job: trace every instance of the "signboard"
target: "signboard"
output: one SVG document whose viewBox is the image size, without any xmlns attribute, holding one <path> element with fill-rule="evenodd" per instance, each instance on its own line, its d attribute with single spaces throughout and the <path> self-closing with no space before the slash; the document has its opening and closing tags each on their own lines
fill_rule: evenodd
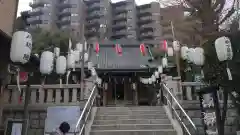
<svg viewBox="0 0 240 135">
<path fill-rule="evenodd" d="M 23 120 L 12 119 L 8 119 L 10 120 L 7 120 L 7 125 L 6 126 L 4 135 L 23 135 L 21 134 L 22 130 Z"/>
<path fill-rule="evenodd" d="M 81 110 L 79 106 L 59 106 L 54 107 L 48 107 L 47 110 L 47 117 L 45 121 L 45 134 L 49 134 L 50 133 L 60 126 L 61 123 L 65 121 L 66 122 L 68 122 L 70 126 L 70 131 L 68 132 L 74 132 L 76 124 L 80 116 L 81 112 Z"/>
</svg>

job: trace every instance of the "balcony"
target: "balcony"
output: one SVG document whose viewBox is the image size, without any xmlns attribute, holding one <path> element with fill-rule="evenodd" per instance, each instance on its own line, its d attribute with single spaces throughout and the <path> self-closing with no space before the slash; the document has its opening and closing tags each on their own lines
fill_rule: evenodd
<svg viewBox="0 0 240 135">
<path fill-rule="evenodd" d="M 87 22 L 88 21 L 94 19 L 101 18 L 99 17 L 103 16 L 103 14 L 99 12 L 95 11 L 96 12 L 93 12 L 86 17 Z"/>
<path fill-rule="evenodd" d="M 59 13 L 59 17 L 64 17 L 71 16 L 71 10 L 69 9 L 64 9 Z"/>
<path fill-rule="evenodd" d="M 140 25 L 147 24 L 151 23 L 152 21 L 152 17 L 150 16 L 145 16 L 147 17 L 143 17 L 139 18 L 138 24 Z"/>
<path fill-rule="evenodd" d="M 126 38 L 126 34 L 124 33 L 120 34 L 113 34 L 111 37 L 112 40 L 119 39 Z"/>
<path fill-rule="evenodd" d="M 58 23 L 60 26 L 67 25 L 71 24 L 71 18 L 69 17 L 66 17 L 62 18 L 62 19 L 58 21 Z"/>
<path fill-rule="evenodd" d="M 140 33 L 147 32 L 151 32 L 149 31 L 153 32 L 153 28 L 149 26 L 145 26 L 147 27 L 140 27 L 139 31 Z"/>
<path fill-rule="evenodd" d="M 101 7 L 100 3 L 94 3 L 90 5 L 89 6 L 87 9 L 88 14 L 89 13 L 95 11 L 100 11 L 100 7 Z"/>
<path fill-rule="evenodd" d="M 39 9 L 35 9 L 29 12 L 29 16 L 38 16 L 43 14 L 43 9 L 41 8 L 37 8 Z"/>
<path fill-rule="evenodd" d="M 44 7 L 44 5 L 47 3 L 42 1 L 38 1 L 36 2 L 30 2 L 29 5 L 31 8 Z"/>
<path fill-rule="evenodd" d="M 124 13 L 120 14 L 119 14 L 113 17 L 115 18 L 112 20 L 117 21 L 127 20 L 127 15 Z"/>
<path fill-rule="evenodd" d="M 146 16 L 152 16 L 152 13 L 147 11 L 148 12 L 144 11 L 139 11 L 138 14 L 139 19 L 140 18 Z"/>
<path fill-rule="evenodd" d="M 91 29 L 87 29 L 85 32 L 85 35 L 88 37 L 96 36 L 100 34 L 99 33 L 97 29 L 98 28 L 89 28 Z"/>
<path fill-rule="evenodd" d="M 100 25 L 99 20 L 95 19 L 96 20 L 87 21 L 86 23 L 86 27 L 97 27 L 95 26 L 99 27 Z"/>
<path fill-rule="evenodd" d="M 141 33 L 140 36 L 140 40 L 145 40 L 145 39 L 149 40 L 154 39 L 153 32 L 147 32 L 145 33 Z"/>
<path fill-rule="evenodd" d="M 112 4 L 113 8 L 122 7 L 127 5 L 127 1 L 119 1 L 121 2 L 114 3 Z"/>
<path fill-rule="evenodd" d="M 31 17 L 33 18 L 28 18 L 27 21 L 27 23 L 33 25 L 37 24 L 41 24 L 42 22 L 42 20 L 38 17 Z"/>
<path fill-rule="evenodd" d="M 127 13 L 127 11 L 126 7 L 122 6 L 123 7 L 118 7 L 114 9 L 113 8 L 113 13 L 116 14 Z"/>
<path fill-rule="evenodd" d="M 125 29 L 126 29 L 127 24 L 124 20 L 123 22 L 116 23 L 112 25 L 112 29 L 116 30 Z"/>
<path fill-rule="evenodd" d="M 67 8 L 71 8 L 73 6 L 69 3 L 70 2 L 66 0 L 64 1 L 60 3 L 59 3 L 58 7 L 60 10 L 63 9 Z"/>
<path fill-rule="evenodd" d="M 151 4 L 143 4 L 145 5 L 141 5 L 136 8 L 141 12 L 143 11 L 144 13 L 147 9 L 151 9 Z"/>
<path fill-rule="evenodd" d="M 89 1 L 84 1 L 87 6 L 91 6 L 91 5 L 96 3 L 100 3 L 100 0 L 87 0 Z"/>
</svg>

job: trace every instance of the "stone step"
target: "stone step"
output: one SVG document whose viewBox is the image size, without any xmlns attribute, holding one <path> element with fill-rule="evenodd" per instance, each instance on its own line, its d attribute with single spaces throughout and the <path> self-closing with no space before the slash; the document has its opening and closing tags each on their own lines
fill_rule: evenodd
<svg viewBox="0 0 240 135">
<path fill-rule="evenodd" d="M 135 106 L 133 107 L 100 107 L 99 106 L 98 111 L 102 112 L 100 111 L 130 111 L 128 110 L 137 111 L 148 110 L 148 111 L 152 110 L 150 111 L 155 111 L 164 110 L 163 107 L 159 106 L 155 107 L 151 106 Z"/>
<path fill-rule="evenodd" d="M 176 131 L 175 131 L 172 129 L 163 129 L 159 130 L 160 129 L 156 130 L 94 130 L 90 132 L 90 135 L 177 135 Z"/>
<path fill-rule="evenodd" d="M 146 129 L 148 130 L 152 129 L 150 130 L 157 129 L 173 129 L 172 125 L 170 124 L 113 124 L 109 125 L 92 125 L 91 130 L 142 130 Z"/>
<path fill-rule="evenodd" d="M 97 115 L 95 118 L 95 120 L 114 120 L 129 119 L 165 119 L 163 118 L 167 119 L 168 118 L 166 114 L 148 114 L 140 115 L 136 115 L 132 114 L 134 115 Z"/>
<path fill-rule="evenodd" d="M 168 119 L 125 119 L 125 120 L 123 119 L 121 120 L 94 120 L 93 123 L 95 125 L 100 125 L 115 124 L 171 124 L 170 120 Z"/>
<path fill-rule="evenodd" d="M 160 114 L 158 115 L 165 114 L 166 114 L 165 111 L 160 111 L 162 110 L 158 111 L 151 111 L 144 110 L 140 111 L 118 111 L 120 112 L 116 111 L 99 111 L 98 110 L 97 115 L 137 115 L 152 114 L 158 114 L 156 115 Z"/>
</svg>

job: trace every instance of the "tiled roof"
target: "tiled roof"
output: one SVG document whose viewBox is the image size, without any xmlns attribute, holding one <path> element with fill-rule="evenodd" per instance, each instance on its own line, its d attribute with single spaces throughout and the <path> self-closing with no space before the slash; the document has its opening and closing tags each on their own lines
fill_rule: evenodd
<svg viewBox="0 0 240 135">
<path fill-rule="evenodd" d="M 100 44 L 100 48 L 99 55 L 97 56 L 94 48 L 91 49 L 91 54 L 89 62 L 90 61 L 94 63 L 92 64 L 98 65 L 98 69 L 144 69 L 149 68 L 145 65 L 147 65 L 150 67 L 155 67 L 155 66 L 150 64 L 148 60 L 151 58 L 149 55 L 143 56 L 140 51 L 139 46 L 140 45 L 130 45 L 128 46 L 127 44 L 123 45 L 121 45 L 122 47 L 122 54 L 120 57 L 116 52 L 114 46 L 114 44 L 108 45 L 104 45 Z"/>
</svg>

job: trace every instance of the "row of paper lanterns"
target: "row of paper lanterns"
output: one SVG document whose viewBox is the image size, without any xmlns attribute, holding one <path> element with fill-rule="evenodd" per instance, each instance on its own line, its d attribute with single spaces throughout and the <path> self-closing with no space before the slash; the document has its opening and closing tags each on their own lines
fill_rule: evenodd
<svg viewBox="0 0 240 135">
<path fill-rule="evenodd" d="M 41 54 L 40 59 L 40 72 L 44 75 L 46 75 L 51 74 L 54 68 L 54 59 L 56 63 L 56 73 L 61 75 L 65 74 L 66 70 L 69 69 L 74 69 L 75 67 L 75 63 L 80 61 L 80 55 L 82 51 L 83 53 L 83 45 L 79 43 L 78 42 L 75 49 L 73 50 L 69 50 L 69 52 L 67 56 L 67 58 L 64 56 L 60 56 L 60 48 L 54 48 L 54 52 L 49 51 L 45 51 Z M 13 34 L 10 53 L 11 62 L 24 64 L 28 62 L 30 58 L 32 49 L 32 37 L 30 33 L 23 31 L 18 31 Z M 87 61 L 89 56 L 88 53 L 84 53 L 84 59 L 85 63 Z"/>
<path fill-rule="evenodd" d="M 174 51 L 180 51 L 181 57 L 182 59 L 194 64 L 198 66 L 200 66 L 204 65 L 205 58 L 204 53 L 204 49 L 200 47 L 193 48 L 189 48 L 186 46 L 182 46 L 181 48 L 178 41 L 174 41 L 173 44 L 173 49 L 172 47 L 168 47 L 166 50 L 168 56 L 172 56 L 174 55 Z M 232 60 L 233 54 L 231 42 L 229 38 L 224 36 L 216 39 L 214 43 L 217 56 L 218 60 L 222 62 L 223 61 Z"/>
<path fill-rule="evenodd" d="M 178 41 L 174 41 L 173 44 L 173 48 L 171 47 L 165 47 L 165 52 L 166 52 L 168 56 L 174 56 L 174 51 L 180 51 L 181 57 L 182 59 L 188 61 L 186 62 L 194 64 L 198 66 L 203 66 L 205 61 L 204 49 L 200 47 L 193 48 L 189 48 L 186 46 L 184 46 L 180 47 L 180 45 Z M 217 38 L 214 43 L 217 56 L 218 60 L 221 62 L 232 60 L 233 56 L 233 54 L 232 45 L 230 39 L 227 37 L 224 36 Z M 168 63 L 166 56 L 165 58 L 162 58 L 162 65 L 159 66 L 157 71 L 155 71 L 153 75 L 149 78 L 140 78 L 140 82 L 141 82 L 144 84 L 152 84 L 156 82 L 163 70 L 162 69 L 167 67 Z M 231 71 L 229 67 L 227 67 L 226 70 L 228 77 L 229 80 L 233 80 L 232 79 Z"/>
<path fill-rule="evenodd" d="M 75 48 L 74 50 L 70 49 L 69 50 L 69 54 L 68 52 L 67 58 L 64 56 L 60 56 L 60 48 L 54 48 L 54 52 L 49 51 L 45 51 L 41 53 L 40 60 L 40 68 L 39 66 L 40 72 L 44 75 L 48 75 L 53 72 L 54 66 L 54 62 L 56 63 L 55 65 L 55 69 L 56 73 L 60 75 L 60 76 L 65 74 L 66 70 L 70 70 L 75 69 L 75 63 L 80 61 L 80 55 L 83 51 L 83 45 L 79 43 L 78 43 Z M 13 34 L 11 45 L 10 54 L 10 58 L 12 62 L 17 63 L 26 64 L 29 60 L 31 56 L 32 48 L 32 37 L 30 33 L 23 31 L 18 31 Z M 85 63 L 87 61 L 89 56 L 88 53 L 84 53 L 84 59 Z M 93 75 L 95 75 L 96 71 L 94 72 L 93 68 L 91 68 Z M 69 41 L 69 48 L 71 48 L 71 41 Z M 85 45 L 86 47 L 86 42 Z"/>
</svg>

